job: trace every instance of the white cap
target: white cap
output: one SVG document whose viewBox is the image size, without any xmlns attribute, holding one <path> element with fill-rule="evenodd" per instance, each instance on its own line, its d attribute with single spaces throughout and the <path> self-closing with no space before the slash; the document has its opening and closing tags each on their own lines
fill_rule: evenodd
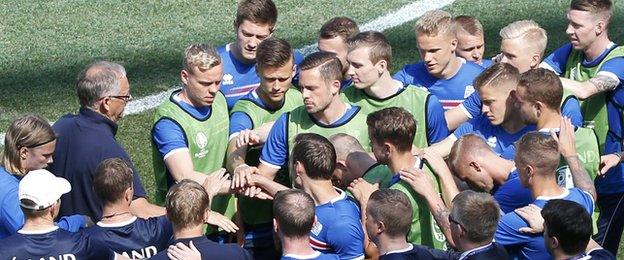
<svg viewBox="0 0 624 260">
<path fill-rule="evenodd" d="M 66 179 L 57 177 L 45 169 L 30 171 L 19 183 L 19 200 L 26 199 L 33 201 L 36 205 L 25 205 L 20 202 L 21 206 L 28 209 L 39 210 L 47 208 L 54 204 L 62 195 L 71 191 L 71 185 Z"/>
</svg>

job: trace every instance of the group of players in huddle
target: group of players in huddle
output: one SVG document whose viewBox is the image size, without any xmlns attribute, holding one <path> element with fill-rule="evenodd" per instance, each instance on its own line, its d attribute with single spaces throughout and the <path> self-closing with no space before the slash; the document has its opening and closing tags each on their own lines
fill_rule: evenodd
<svg viewBox="0 0 624 260">
<path fill-rule="evenodd" d="M 569 42 L 545 57 L 547 34 L 534 20 L 515 21 L 500 30 L 500 54 L 491 59 L 484 59 L 484 29 L 478 20 L 467 15 L 454 17 L 442 10 L 429 11 L 417 20 L 414 29 L 420 61 L 391 74 L 392 47 L 382 32 L 360 32 L 356 23 L 347 17 L 332 18 L 320 28 L 318 51 L 304 57 L 276 34 L 277 8 L 271 0 L 241 0 L 234 23 L 236 41 L 215 49 L 207 44 L 190 44 L 184 52 L 180 76 L 182 85 L 155 110 L 151 136 L 156 193 L 151 204 L 128 155 L 116 141 L 117 122 L 132 97 L 124 67 L 105 60 L 89 64 L 78 77 L 76 88 L 81 107 L 78 114 L 61 117 L 53 126 L 34 114 L 16 119 L 8 129 L 0 165 L 0 181 L 8 184 L 0 189 L 0 256 L 9 259 L 366 259 L 615 259 L 624 225 L 624 169 L 622 163 L 624 92 L 624 49 L 608 39 L 608 28 L 614 10 L 610 0 L 572 0 L 566 17 Z"/>
</svg>

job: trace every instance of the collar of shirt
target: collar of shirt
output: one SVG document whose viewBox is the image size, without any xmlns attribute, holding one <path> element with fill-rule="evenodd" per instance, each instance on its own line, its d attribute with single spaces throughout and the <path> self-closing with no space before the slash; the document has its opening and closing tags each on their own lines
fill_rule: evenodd
<svg viewBox="0 0 624 260">
<path fill-rule="evenodd" d="M 25 230 L 21 229 L 17 231 L 19 233 L 25 235 L 35 235 L 46 234 L 54 231 L 60 228 L 57 226 L 52 226 L 50 227 L 45 229 L 39 230 Z"/>
<path fill-rule="evenodd" d="M 287 257 L 297 259 L 314 259 L 320 256 L 321 253 L 318 251 L 316 251 L 312 254 L 307 255 L 289 254 L 285 254 L 284 257 Z"/>
<path fill-rule="evenodd" d="M 396 253 L 400 253 L 407 252 L 413 249 L 413 244 L 410 244 L 405 248 L 392 251 L 390 251 L 383 255 L 387 255 Z"/>
<path fill-rule="evenodd" d="M 489 244 L 479 247 L 463 252 L 460 256 L 459 259 L 460 260 L 464 259 L 470 256 L 487 250 L 493 247 L 493 243 L 489 243 Z"/>
<path fill-rule="evenodd" d="M 117 135 L 116 134 L 118 128 L 118 126 L 116 123 L 95 111 L 91 109 L 83 107 L 81 107 L 79 111 L 79 115 L 90 121 L 97 124 L 104 124 L 108 126 L 113 135 Z"/>
</svg>

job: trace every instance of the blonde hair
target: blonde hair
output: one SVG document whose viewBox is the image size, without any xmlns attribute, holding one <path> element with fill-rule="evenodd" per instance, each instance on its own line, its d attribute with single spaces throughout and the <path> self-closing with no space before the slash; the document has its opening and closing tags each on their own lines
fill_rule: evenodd
<svg viewBox="0 0 624 260">
<path fill-rule="evenodd" d="M 456 33 L 460 33 L 460 32 L 464 31 L 470 35 L 475 36 L 483 36 L 484 34 L 484 30 L 482 25 L 480 21 L 474 17 L 465 15 L 461 15 L 454 18 L 457 27 L 456 28 Z"/>
<path fill-rule="evenodd" d="M 183 60 L 183 69 L 192 74 L 192 68 L 197 67 L 205 70 L 210 69 L 221 64 L 221 59 L 215 48 L 214 48 L 208 44 L 190 44 L 185 50 Z"/>
<path fill-rule="evenodd" d="M 503 40 L 508 39 L 522 39 L 524 44 L 532 50 L 536 51 L 543 57 L 546 48 L 547 42 L 547 35 L 545 30 L 541 28 L 539 24 L 532 20 L 522 20 L 511 23 L 500 30 L 499 34 Z"/>
<path fill-rule="evenodd" d="M 415 26 L 415 30 L 417 34 L 424 34 L 430 36 L 445 35 L 455 37 L 456 31 L 456 25 L 451 14 L 445 11 L 439 10 L 434 10 L 426 12 L 417 22 Z"/>
<path fill-rule="evenodd" d="M 0 165 L 4 167 L 7 172 L 21 177 L 27 173 L 23 172 L 19 153 L 20 149 L 24 147 L 29 148 L 34 148 L 51 142 L 56 140 L 56 136 L 50 124 L 43 118 L 37 115 L 26 115 L 13 121 L 6 132 L 3 152 L 0 155 Z"/>
</svg>

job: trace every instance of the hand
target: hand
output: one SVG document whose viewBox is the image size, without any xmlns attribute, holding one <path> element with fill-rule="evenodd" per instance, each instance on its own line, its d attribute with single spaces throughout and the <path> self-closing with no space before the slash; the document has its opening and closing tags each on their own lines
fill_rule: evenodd
<svg viewBox="0 0 624 260">
<path fill-rule="evenodd" d="M 239 194 L 241 194 L 245 196 L 250 198 L 254 198 L 264 200 L 271 200 L 274 198 L 273 197 L 257 186 L 247 186 L 247 187 L 240 189 L 239 190 Z"/>
<path fill-rule="evenodd" d="M 257 133 L 252 130 L 248 129 L 247 129 L 240 131 L 237 137 L 236 142 L 236 147 L 239 148 L 245 146 L 251 146 L 256 145 L 260 143 L 260 137 Z"/>
<path fill-rule="evenodd" d="M 439 155 L 436 151 L 429 149 L 425 149 L 425 151 L 422 156 L 422 159 L 425 159 L 431 167 L 434 173 L 438 175 L 443 174 L 451 174 L 451 173 L 446 162 L 443 157 Z"/>
<path fill-rule="evenodd" d="M 371 194 L 375 191 L 379 189 L 379 185 L 378 183 L 372 184 L 368 183 L 368 182 L 361 178 L 358 178 L 351 183 L 348 188 L 347 188 L 360 203 L 361 204 L 363 204 L 368 201 L 369 198 Z"/>
<path fill-rule="evenodd" d="M 558 142 L 559 146 L 559 152 L 564 158 L 577 155 L 576 152 L 574 127 L 572 124 L 570 119 L 566 117 L 561 117 L 560 124 L 560 129 L 559 136 L 553 131 L 549 134 Z"/>
<path fill-rule="evenodd" d="M 209 211 L 208 216 L 206 223 L 217 226 L 221 228 L 225 231 L 231 233 L 232 233 L 236 232 L 239 228 L 229 219 L 219 213 L 213 211 Z"/>
<path fill-rule="evenodd" d="M 202 185 L 208 194 L 211 199 L 220 191 L 221 187 L 222 187 L 227 184 L 229 175 L 224 168 L 222 168 L 209 174 L 204 181 Z"/>
<path fill-rule="evenodd" d="M 420 169 L 408 168 L 410 169 L 404 169 L 399 172 L 401 179 L 407 182 L 411 186 L 414 191 L 424 197 L 430 196 L 434 196 L 438 193 L 435 191 L 433 179 L 430 175 Z"/>
<path fill-rule="evenodd" d="M 516 213 L 525 220 L 526 220 L 529 225 L 528 227 L 523 227 L 519 229 L 520 232 L 525 233 L 534 234 L 538 234 L 543 232 L 543 224 L 544 220 L 541 215 L 541 208 L 540 208 L 533 204 L 520 208 L 514 210 L 515 214 Z"/>
<path fill-rule="evenodd" d="M 607 171 L 620 163 L 621 159 L 619 155 L 613 154 L 609 154 L 601 156 L 600 157 L 600 170 L 597 175 L 603 175 L 607 173 Z"/>
<path fill-rule="evenodd" d="M 167 256 L 172 260 L 201 260 L 201 254 L 195 246 L 194 247 L 193 241 L 189 241 L 189 247 L 179 241 L 176 245 L 170 245 L 167 251 Z"/>
<path fill-rule="evenodd" d="M 412 145 L 412 147 L 411 151 L 412 155 L 421 157 L 426 151 L 428 149 L 424 148 L 421 148 L 417 147 L 414 145 Z"/>
<path fill-rule="evenodd" d="M 258 172 L 258 168 L 250 166 L 243 164 L 238 166 L 234 169 L 232 176 L 231 189 L 243 188 L 245 186 L 250 182 L 251 175 Z"/>
</svg>

